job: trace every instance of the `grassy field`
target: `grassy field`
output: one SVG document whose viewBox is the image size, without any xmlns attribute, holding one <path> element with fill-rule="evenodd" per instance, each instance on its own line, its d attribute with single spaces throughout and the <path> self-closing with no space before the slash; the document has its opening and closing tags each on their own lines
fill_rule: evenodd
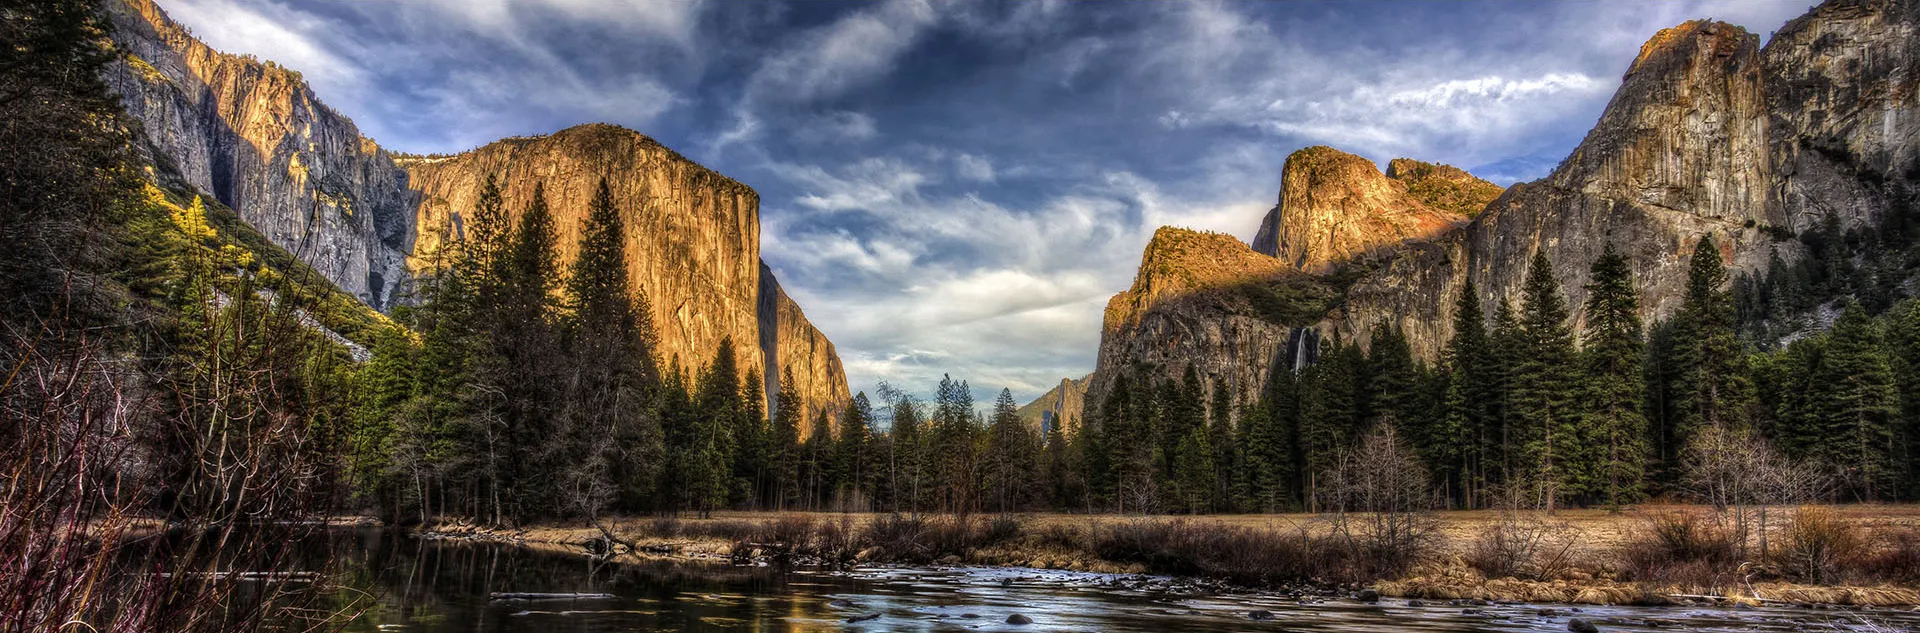
<svg viewBox="0 0 1920 633">
<path fill-rule="evenodd" d="M 1855 505 L 1768 508 L 1766 530 L 1749 524 L 1746 547 L 1741 547 L 1729 520 L 1705 506 L 1649 505 L 1619 511 L 1585 510 L 1514 514 L 1486 510 L 1437 512 L 1421 522 L 1420 536 L 1394 551 L 1333 537 L 1335 522 L 1321 514 L 1165 516 L 1051 513 L 1013 515 L 900 517 L 883 513 L 719 512 L 710 517 L 626 517 L 590 524 L 546 524 L 510 530 L 444 522 L 427 530 L 442 536 L 504 541 L 538 548 L 579 553 L 615 551 L 620 556 L 721 560 L 774 559 L 831 563 L 960 564 L 1202 576 L 1248 586 L 1370 587 L 1392 597 L 1618 604 L 1699 600 L 1880 605 L 1920 605 L 1920 505 Z M 1759 551 L 1762 533 L 1767 537 L 1767 554 Z"/>
</svg>

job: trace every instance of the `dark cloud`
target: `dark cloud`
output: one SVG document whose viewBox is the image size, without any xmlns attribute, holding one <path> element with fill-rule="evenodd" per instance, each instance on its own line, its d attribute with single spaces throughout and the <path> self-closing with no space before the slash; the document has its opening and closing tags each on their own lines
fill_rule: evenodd
<svg viewBox="0 0 1920 633">
<path fill-rule="evenodd" d="M 1139 3 L 902 1 L 858 4 L 544 0 L 410 0 L 339 2 L 162 0 L 170 12 L 215 47 L 267 57 L 304 72 L 322 96 L 386 146 L 409 152 L 457 152 L 503 136 L 542 133 L 583 122 L 608 121 L 638 129 L 763 193 L 763 254 L 818 325 L 836 342 L 859 390 L 884 379 L 911 391 L 928 392 L 943 372 L 969 379 L 982 399 L 1007 386 L 1023 400 L 1092 368 L 1105 300 L 1129 284 L 1141 250 L 1155 227 L 1170 223 L 1249 236 L 1277 193 L 1280 163 L 1299 146 L 1328 143 L 1380 161 L 1403 155 L 1466 166 L 1502 184 L 1541 176 L 1573 147 L 1598 115 L 1641 43 L 1659 29 L 1699 16 L 1728 19 L 1765 35 L 1807 7 L 1805 0 L 1648 3 Z"/>
</svg>

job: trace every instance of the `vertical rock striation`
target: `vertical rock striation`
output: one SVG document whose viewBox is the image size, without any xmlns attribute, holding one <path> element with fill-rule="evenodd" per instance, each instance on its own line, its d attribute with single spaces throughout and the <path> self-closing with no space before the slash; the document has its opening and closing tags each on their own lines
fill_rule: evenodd
<svg viewBox="0 0 1920 633">
<path fill-rule="evenodd" d="M 353 122 L 319 102 L 297 72 L 255 59 L 212 50 L 171 20 L 150 0 L 116 0 L 105 5 L 115 28 L 115 44 L 126 56 L 107 73 L 106 83 L 120 94 L 130 115 L 142 122 L 147 142 L 144 150 L 167 172 L 219 200 L 274 243 L 300 257 L 329 281 L 377 309 L 387 308 L 409 277 L 404 260 L 413 236 L 412 202 L 404 174 L 378 145 L 361 135 Z"/>
<path fill-rule="evenodd" d="M 1234 403 L 1253 402 L 1298 326 L 1309 324 L 1321 314 L 1334 293 L 1323 284 L 1282 261 L 1257 253 L 1231 235 L 1165 227 L 1158 230 L 1143 253 L 1142 264 L 1131 288 L 1113 297 L 1107 305 L 1096 371 L 1088 378 L 1086 402 L 1097 407 L 1124 369 L 1140 372 L 1138 377 L 1159 380 L 1179 379 L 1192 365 L 1208 392 L 1220 385 L 1229 390 Z"/>
<path fill-rule="evenodd" d="M 800 437 L 809 437 L 814 422 L 823 415 L 837 419 L 840 407 L 851 399 L 843 365 L 832 343 L 808 321 L 798 305 L 784 292 L 770 268 L 761 262 L 758 313 L 759 341 L 766 368 L 765 381 L 769 412 L 776 409 L 782 381 L 791 376 L 794 390 L 811 413 L 802 420 Z"/>
<path fill-rule="evenodd" d="M 1309 148 L 1288 159 L 1280 203 L 1264 218 L 1253 249 L 1350 282 L 1315 327 L 1319 333 L 1365 342 L 1374 325 L 1393 324 L 1405 330 L 1416 352 L 1433 361 L 1452 335 L 1452 308 L 1467 280 L 1472 279 L 1488 303 L 1517 301 L 1530 257 L 1545 250 L 1581 327 L 1590 263 L 1610 244 L 1631 258 L 1643 319 L 1663 318 L 1675 312 L 1684 296 L 1688 260 L 1700 237 L 1711 235 L 1735 270 L 1758 271 L 1776 251 L 1788 259 L 1801 256 L 1799 243 L 1783 238 L 1834 218 L 1849 227 L 1870 226 L 1888 212 L 1920 201 L 1920 0 L 1830 0 L 1784 26 L 1763 50 L 1757 37 L 1735 26 L 1711 21 L 1689 22 L 1660 32 L 1641 48 L 1598 122 L 1572 154 L 1542 180 L 1512 186 L 1474 214 L 1475 198 L 1491 191 L 1444 169 L 1395 160 L 1383 179 L 1366 162 L 1323 148 Z M 1175 308 L 1118 322 L 1110 306 L 1095 390 L 1122 359 L 1152 365 L 1170 360 L 1151 350 L 1177 349 L 1202 355 L 1191 362 L 1231 366 L 1225 373 L 1252 377 L 1279 361 L 1292 366 L 1311 356 L 1302 344 L 1288 344 L 1287 359 L 1271 359 L 1266 336 L 1233 350 L 1188 344 L 1189 332 L 1215 316 Z M 1448 216 L 1473 215 L 1470 223 L 1408 233 L 1422 223 L 1391 221 L 1392 211 L 1410 209 L 1409 198 Z M 1114 300 L 1137 306 L 1141 281 Z M 1142 265 L 1141 278 L 1174 274 L 1152 270 L 1152 256 Z M 1404 181 L 1401 190 L 1382 182 Z"/>
<path fill-rule="evenodd" d="M 848 398 L 844 372 L 830 342 L 809 323 L 759 259 L 759 197 L 751 188 L 694 163 L 639 132 L 611 125 L 589 123 L 542 136 L 505 139 L 458 155 L 399 158 L 419 199 L 416 224 L 422 228 L 414 254 L 415 265 L 423 266 L 463 222 L 462 213 L 472 210 L 489 175 L 497 179 L 510 214 L 517 219 L 536 185 L 542 186 L 554 216 L 561 262 L 572 262 L 591 200 L 604 177 L 627 225 L 628 274 L 651 309 L 661 363 L 693 373 L 713 359 L 723 341 L 732 341 L 742 372 L 763 372 L 771 401 L 784 367 L 790 366 L 810 413 L 836 410 Z"/>
<path fill-rule="evenodd" d="M 1017 415 L 1034 430 L 1042 435 L 1070 420 L 1081 420 L 1087 387 L 1092 375 L 1077 379 L 1063 378 L 1057 386 L 1017 410 Z"/>
<path fill-rule="evenodd" d="M 378 309 L 392 308 L 414 271 L 430 265 L 448 237 L 459 230 L 488 174 L 499 178 L 510 212 L 521 213 L 536 183 L 543 183 L 554 214 L 563 266 L 571 263 L 590 199 L 601 178 L 606 178 L 628 222 L 629 274 L 651 309 L 662 364 L 677 363 L 689 372 L 712 360 L 723 340 L 732 339 L 743 372 L 788 365 L 810 412 L 836 412 L 847 400 L 846 376 L 832 345 L 781 289 L 759 259 L 759 197 L 752 189 L 705 168 L 636 132 L 608 125 L 582 125 L 545 136 L 507 139 L 452 156 L 394 157 L 358 132 L 352 122 L 321 103 L 296 72 L 251 58 L 216 52 L 173 22 L 150 0 L 109 0 L 107 6 L 124 59 L 105 78 L 143 128 L 147 150 L 164 177 L 177 178 L 233 207 L 244 221 L 307 263 L 336 285 Z M 778 389 L 779 371 L 767 370 L 770 401 Z"/>
</svg>

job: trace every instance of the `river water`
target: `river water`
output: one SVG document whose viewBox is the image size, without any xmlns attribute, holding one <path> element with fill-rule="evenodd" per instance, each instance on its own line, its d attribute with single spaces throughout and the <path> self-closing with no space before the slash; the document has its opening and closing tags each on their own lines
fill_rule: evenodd
<svg viewBox="0 0 1920 633">
<path fill-rule="evenodd" d="M 348 589 L 342 595 L 359 596 L 360 616 L 347 626 L 349 631 L 459 633 L 682 631 L 1567 631 L 1570 617 L 1596 622 L 1601 630 L 1772 631 L 1910 631 L 1920 626 L 1920 614 L 1905 610 L 1837 611 L 1779 608 L 1737 609 L 1705 607 L 1581 607 L 1578 613 L 1563 605 L 1494 605 L 1473 613 L 1444 603 L 1410 607 L 1407 600 L 1386 598 L 1374 605 L 1340 598 L 1306 604 L 1279 595 L 1190 593 L 1137 577 L 1026 569 L 940 568 L 866 568 L 842 572 L 687 562 L 596 565 L 582 557 L 529 550 L 508 545 L 422 539 L 380 529 L 335 532 L 331 546 Z M 489 598 L 495 593 L 592 593 L 610 597 L 529 600 Z M 1007 624 L 1014 613 L 1032 619 L 1032 624 Z M 1272 620 L 1250 620 L 1252 611 L 1269 611 Z"/>
</svg>

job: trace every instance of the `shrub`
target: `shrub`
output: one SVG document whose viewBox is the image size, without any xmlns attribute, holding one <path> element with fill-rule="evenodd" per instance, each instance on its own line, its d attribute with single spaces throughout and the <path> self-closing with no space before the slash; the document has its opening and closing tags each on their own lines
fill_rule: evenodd
<svg viewBox="0 0 1920 633">
<path fill-rule="evenodd" d="M 1008 542 L 1019 538 L 1023 533 L 1023 527 L 1019 519 L 1010 515 L 999 515 L 988 521 L 984 532 L 981 536 L 981 545 L 990 545 Z"/>
<path fill-rule="evenodd" d="M 878 550 L 883 559 L 914 563 L 928 563 L 934 558 L 929 547 L 924 543 L 928 529 L 927 522 L 917 517 L 907 517 L 898 513 L 873 519 L 867 527 L 865 540 Z"/>
<path fill-rule="evenodd" d="M 1305 532 L 1264 530 L 1210 523 L 1195 524 L 1180 520 L 1167 521 L 1137 521 L 1109 526 L 1096 530 L 1091 542 L 1092 551 L 1101 558 L 1116 562 L 1140 563 L 1154 573 L 1220 577 L 1240 584 L 1259 585 L 1318 578 L 1339 572 L 1344 567 L 1340 549 L 1323 539 L 1310 538 Z"/>
<path fill-rule="evenodd" d="M 1517 513 L 1504 514 L 1501 520 L 1483 530 L 1466 554 L 1467 563 L 1490 578 L 1512 577 L 1532 579 L 1551 579 L 1566 571 L 1571 562 L 1569 555 L 1579 534 L 1571 525 L 1532 514 L 1524 515 Z"/>
<path fill-rule="evenodd" d="M 1622 570 L 1632 579 L 1645 581 L 1683 583 L 1710 586 L 1722 585 L 1738 558 L 1738 542 L 1733 532 L 1699 512 L 1675 510 L 1651 514 L 1621 547 L 1619 558 Z"/>
<path fill-rule="evenodd" d="M 1920 530 L 1907 528 L 1881 533 L 1878 545 L 1865 555 L 1860 567 L 1864 572 L 1880 579 L 1896 582 L 1911 582 L 1920 581 Z"/>
<path fill-rule="evenodd" d="M 1773 552 L 1774 561 L 1791 577 L 1797 580 L 1819 584 L 1834 582 L 1843 571 L 1857 567 L 1866 553 L 1865 543 L 1856 525 L 1829 509 L 1815 506 L 1806 506 L 1798 509 L 1793 516 L 1779 548 Z"/>
<path fill-rule="evenodd" d="M 1037 532 L 1038 543 L 1042 546 L 1068 550 L 1080 549 L 1088 545 L 1084 542 L 1085 532 L 1077 526 L 1069 523 L 1061 522 L 1053 522 L 1043 525 Z"/>
</svg>

